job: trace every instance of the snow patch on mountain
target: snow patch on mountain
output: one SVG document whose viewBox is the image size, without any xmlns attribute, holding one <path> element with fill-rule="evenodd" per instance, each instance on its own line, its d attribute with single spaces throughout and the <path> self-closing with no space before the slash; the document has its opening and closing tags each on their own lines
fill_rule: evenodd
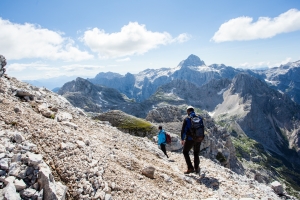
<svg viewBox="0 0 300 200">
<path fill-rule="evenodd" d="M 169 77 L 170 75 L 170 68 L 163 68 L 159 69 L 147 69 L 135 75 L 136 82 L 135 87 L 139 88 L 142 87 L 138 84 L 142 82 L 143 82 L 146 77 L 148 78 L 150 82 L 152 82 L 156 79 L 162 76 L 166 76 Z"/>
<path fill-rule="evenodd" d="M 101 98 L 103 96 L 102 92 L 98 92 L 100 101 L 106 103 L 104 104 L 108 104 L 109 103 Z"/>
<path fill-rule="evenodd" d="M 220 92 L 216 93 L 219 95 L 223 94 L 226 90 L 228 88 L 223 88 Z"/>
<path fill-rule="evenodd" d="M 219 73 L 221 71 L 216 69 L 215 69 L 205 65 L 201 65 L 203 66 L 190 66 L 189 68 L 196 71 L 201 72 L 215 72 Z"/>
</svg>

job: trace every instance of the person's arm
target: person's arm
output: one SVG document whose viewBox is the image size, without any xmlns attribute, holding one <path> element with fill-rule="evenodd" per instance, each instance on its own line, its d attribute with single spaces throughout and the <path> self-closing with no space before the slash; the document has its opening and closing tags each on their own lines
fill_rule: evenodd
<svg viewBox="0 0 300 200">
<path fill-rule="evenodd" d="M 181 141 L 184 141 L 186 136 L 186 130 L 185 129 L 187 122 L 186 117 L 183 122 L 182 128 L 181 131 Z"/>
<path fill-rule="evenodd" d="M 157 142 L 159 146 L 160 144 L 160 131 L 157 136 Z"/>
</svg>

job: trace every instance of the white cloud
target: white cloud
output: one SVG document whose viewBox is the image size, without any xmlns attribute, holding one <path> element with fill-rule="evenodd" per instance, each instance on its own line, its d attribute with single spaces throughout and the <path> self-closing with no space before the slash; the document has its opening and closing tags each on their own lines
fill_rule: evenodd
<svg viewBox="0 0 300 200">
<path fill-rule="evenodd" d="M 239 65 L 238 67 L 244 68 L 247 69 L 251 69 L 268 68 L 279 67 L 279 66 L 287 63 L 291 61 L 291 58 L 289 57 L 287 58 L 282 61 L 277 62 L 263 61 L 256 63 L 250 63 L 246 62 Z"/>
<path fill-rule="evenodd" d="M 183 42 L 188 40 L 189 36 L 186 34 L 180 34 L 178 37 L 174 38 L 167 32 L 153 32 L 146 29 L 145 25 L 141 25 L 136 22 L 129 22 L 129 24 L 122 27 L 120 32 L 112 33 L 104 33 L 106 31 L 95 28 L 86 31 L 81 39 L 90 49 L 98 54 L 100 58 L 113 58 L 145 53 L 152 49 L 154 49 L 161 45 L 166 45 L 175 42 Z"/>
<path fill-rule="evenodd" d="M 115 61 L 120 62 L 126 62 L 132 60 L 128 57 L 127 57 L 123 59 L 118 59 Z"/>
<path fill-rule="evenodd" d="M 266 61 L 262 61 L 264 62 L 252 63 L 246 62 L 239 65 L 238 67 L 240 67 L 246 69 L 251 69 L 266 68 L 270 68 L 275 66 L 270 63 L 272 62 Z"/>
<path fill-rule="evenodd" d="M 7 68 L 7 72 L 21 71 L 35 69 L 33 70 L 44 71 L 55 71 L 60 70 L 57 68 L 48 66 L 47 64 L 39 63 L 40 62 L 37 62 L 33 63 L 25 63 L 27 64 L 21 63 L 15 63 L 11 64 L 6 67 Z"/>
<path fill-rule="evenodd" d="M 98 70 L 104 68 L 103 66 L 93 65 L 87 65 L 75 64 L 71 64 L 73 65 L 68 65 L 62 66 L 62 69 L 65 71 L 85 71 Z"/>
<path fill-rule="evenodd" d="M 296 9 L 291 9 L 286 12 L 281 14 L 277 17 L 273 18 L 265 17 L 260 17 L 257 22 L 253 22 L 253 18 L 244 16 L 245 17 L 240 17 L 232 19 L 225 23 L 221 25 L 218 31 L 213 36 L 212 40 L 216 42 L 234 41 L 236 40 L 240 41 L 245 40 L 252 40 L 257 39 L 270 38 L 278 34 L 290 32 L 300 30 L 300 12 Z"/>
<path fill-rule="evenodd" d="M 61 36 L 64 34 L 58 32 L 52 31 L 33 24 L 26 23 L 24 24 L 14 24 L 7 20 L 0 19 L 0 50 L 1 54 L 5 56 L 7 60 L 14 60 L 26 58 L 41 58 L 55 60 L 60 59 L 66 61 L 77 61 L 89 59 L 93 58 L 93 56 L 87 52 L 79 50 L 78 48 L 74 46 L 74 41 L 68 38 Z"/>
<path fill-rule="evenodd" d="M 182 34 L 181 34 L 177 37 L 173 39 L 173 43 L 174 42 L 182 43 L 188 41 L 191 37 L 191 35 L 184 33 Z"/>
<path fill-rule="evenodd" d="M 7 66 L 7 73 L 8 75 L 16 77 L 21 80 L 35 80 L 45 78 L 49 78 L 61 76 L 66 76 L 93 77 L 102 70 L 101 69 L 105 68 L 104 66 L 92 65 L 88 65 L 74 64 L 59 66 L 51 64 L 51 65 L 46 64 L 39 62 L 35 62 L 33 63 L 29 63 L 25 64 L 21 63 L 14 63 Z"/>
</svg>

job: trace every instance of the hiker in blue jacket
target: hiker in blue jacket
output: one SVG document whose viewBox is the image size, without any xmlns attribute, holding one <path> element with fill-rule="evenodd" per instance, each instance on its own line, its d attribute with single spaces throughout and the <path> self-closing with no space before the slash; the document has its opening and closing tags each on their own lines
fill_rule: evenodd
<svg viewBox="0 0 300 200">
<path fill-rule="evenodd" d="M 159 128 L 158 139 L 158 145 L 160 145 L 161 149 L 167 157 L 168 159 L 169 157 L 166 152 L 166 134 L 165 130 L 163 130 L 161 125 L 159 125 L 158 130 Z"/>
<path fill-rule="evenodd" d="M 184 119 L 181 132 L 181 143 L 183 146 L 183 152 L 184 156 L 187 166 L 187 171 L 184 172 L 184 174 L 187 174 L 195 172 L 195 173 L 199 173 L 200 171 L 199 165 L 200 163 L 199 155 L 201 142 L 197 142 L 193 140 L 193 138 L 189 135 L 190 133 L 191 121 L 190 117 L 195 117 L 196 115 L 192 106 L 188 106 L 187 109 L 187 114 L 188 116 Z M 189 150 L 190 152 L 191 148 L 193 148 L 194 158 L 194 165 L 193 167 L 189 154 Z"/>
</svg>

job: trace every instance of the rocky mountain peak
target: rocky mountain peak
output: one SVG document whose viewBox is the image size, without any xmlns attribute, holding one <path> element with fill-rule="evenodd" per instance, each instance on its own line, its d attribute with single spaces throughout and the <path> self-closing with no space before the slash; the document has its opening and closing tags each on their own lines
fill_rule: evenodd
<svg viewBox="0 0 300 200">
<path fill-rule="evenodd" d="M 187 59 L 180 62 L 179 65 L 179 66 L 186 67 L 191 67 L 189 66 L 195 67 L 205 65 L 204 61 L 201 60 L 198 56 L 191 54 Z"/>
<path fill-rule="evenodd" d="M 95 93 L 94 89 L 94 85 L 85 79 L 79 77 L 75 80 L 71 81 L 65 84 L 64 85 L 58 92 L 58 94 L 62 95 L 68 92 L 78 92 L 78 91 L 86 93 L 91 93 L 93 90 Z"/>
<path fill-rule="evenodd" d="M 255 93 L 258 89 L 261 90 L 265 90 L 267 87 L 269 91 L 270 89 L 265 82 L 262 81 L 254 77 L 247 73 L 239 73 L 233 78 L 232 83 L 233 84 L 232 91 L 234 93 L 246 94 L 251 93 Z"/>
<path fill-rule="evenodd" d="M 95 78 L 95 79 L 99 79 L 103 78 L 107 79 L 120 78 L 123 76 L 117 73 L 111 72 L 101 72 L 97 74 Z"/>
</svg>

